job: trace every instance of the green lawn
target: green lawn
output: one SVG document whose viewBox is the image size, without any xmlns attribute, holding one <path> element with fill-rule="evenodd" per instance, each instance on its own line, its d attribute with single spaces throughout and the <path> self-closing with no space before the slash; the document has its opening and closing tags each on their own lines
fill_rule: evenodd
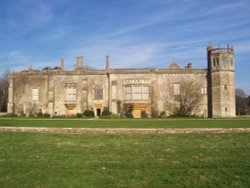
<svg viewBox="0 0 250 188">
<path fill-rule="evenodd" d="M 24 119 L 16 118 L 8 119 L 0 118 L 0 126 L 36 127 L 81 127 L 92 128 L 90 127 L 97 128 L 190 128 L 222 128 L 241 128 L 250 127 L 250 118 L 246 118 L 240 119 L 236 118 L 228 119 L 101 119 L 97 120 L 81 119 Z"/>
<path fill-rule="evenodd" d="M 154 135 L 129 135 L 81 134 L 77 135 L 63 134 L 31 133 L 20 133 L 6 132 L 0 134 L 0 187 L 193 187 L 250 187 L 250 133 L 234 134 L 188 134 Z"/>
</svg>

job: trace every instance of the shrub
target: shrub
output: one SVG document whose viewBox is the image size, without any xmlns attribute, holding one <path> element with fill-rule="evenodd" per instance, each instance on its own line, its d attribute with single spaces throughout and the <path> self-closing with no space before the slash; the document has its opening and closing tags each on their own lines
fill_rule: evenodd
<svg viewBox="0 0 250 188">
<path fill-rule="evenodd" d="M 133 109 L 133 105 L 125 105 L 124 110 L 125 111 L 124 116 L 128 118 L 133 118 L 133 114 L 132 113 Z"/>
<path fill-rule="evenodd" d="M 163 111 L 161 112 L 159 117 L 162 118 L 166 118 L 166 114 L 165 111 Z"/>
<path fill-rule="evenodd" d="M 37 115 L 37 117 L 41 117 L 39 118 L 43 117 L 43 113 L 40 111 Z"/>
<path fill-rule="evenodd" d="M 76 118 L 82 118 L 83 116 L 83 114 L 81 113 L 77 113 L 76 116 Z"/>
<path fill-rule="evenodd" d="M 77 116 L 74 114 L 69 115 L 65 116 L 65 118 L 75 118 Z"/>
<path fill-rule="evenodd" d="M 46 112 L 45 113 L 39 112 L 37 115 L 37 117 L 42 118 L 49 118 L 50 116 L 50 114 Z"/>
<path fill-rule="evenodd" d="M 50 114 L 46 112 L 43 114 L 43 117 L 48 118 L 50 117 Z"/>
<path fill-rule="evenodd" d="M 113 113 L 110 112 L 108 107 L 104 107 L 104 109 L 101 115 L 102 116 L 109 116 Z"/>
<path fill-rule="evenodd" d="M 124 114 L 126 118 L 133 118 L 133 116 L 132 112 L 125 112 L 125 114 Z"/>
<path fill-rule="evenodd" d="M 111 118 L 114 119 L 119 119 L 120 117 L 120 115 L 118 114 L 111 114 Z"/>
<path fill-rule="evenodd" d="M 141 110 L 141 118 L 148 118 L 148 116 L 147 112 L 143 110 L 142 112 Z"/>
<path fill-rule="evenodd" d="M 26 115 L 22 110 L 21 113 L 20 112 L 19 117 L 26 117 Z"/>
<path fill-rule="evenodd" d="M 9 113 L 7 114 L 6 114 L 0 117 L 19 117 L 15 114 L 13 113 Z"/>
<path fill-rule="evenodd" d="M 65 115 L 54 115 L 56 116 L 52 116 L 55 118 L 65 118 Z"/>
<path fill-rule="evenodd" d="M 95 115 L 94 116 L 94 111 L 92 110 L 85 110 L 83 113 L 84 116 L 87 117 L 94 117 Z"/>
<path fill-rule="evenodd" d="M 35 117 L 34 113 L 32 112 L 30 112 L 28 116 L 29 117 Z"/>
</svg>

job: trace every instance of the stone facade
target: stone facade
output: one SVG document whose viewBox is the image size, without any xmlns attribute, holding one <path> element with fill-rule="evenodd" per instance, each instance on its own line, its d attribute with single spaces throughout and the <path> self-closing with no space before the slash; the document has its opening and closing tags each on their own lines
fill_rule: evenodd
<svg viewBox="0 0 250 188">
<path fill-rule="evenodd" d="M 179 104 L 174 99 L 181 91 L 179 87 L 181 80 L 195 80 L 200 82 L 199 86 L 203 95 L 200 103 L 195 106 L 192 114 L 205 117 L 231 117 L 235 116 L 235 94 L 234 71 L 234 52 L 233 48 L 214 48 L 210 44 L 207 49 L 208 61 L 208 69 L 195 69 L 190 63 L 184 68 L 180 68 L 174 61 L 167 69 L 153 68 L 125 68 L 115 69 L 109 67 L 109 56 L 106 57 L 106 69 L 91 69 L 84 66 L 83 57 L 78 57 L 73 71 L 68 71 L 64 70 L 64 59 L 61 60 L 61 66 L 52 69 L 48 67 L 42 70 L 35 70 L 31 69 L 16 73 L 12 73 L 10 78 L 8 110 L 9 113 L 26 114 L 48 113 L 53 116 L 71 116 L 89 109 L 93 109 L 97 117 L 102 114 L 104 107 L 108 107 L 110 111 L 116 114 L 121 114 L 130 108 L 134 117 L 140 117 L 143 110 L 152 117 L 158 116 L 163 110 L 167 116 L 174 113 L 174 106 Z"/>
</svg>

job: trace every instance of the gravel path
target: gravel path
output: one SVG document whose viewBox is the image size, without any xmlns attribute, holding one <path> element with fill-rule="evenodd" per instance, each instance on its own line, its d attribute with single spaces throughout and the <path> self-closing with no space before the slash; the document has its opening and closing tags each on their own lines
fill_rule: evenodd
<svg viewBox="0 0 250 188">
<path fill-rule="evenodd" d="M 58 133 L 79 134 L 86 133 L 103 134 L 176 134 L 197 133 L 247 133 L 245 132 L 250 133 L 250 128 L 53 128 L 33 127 L 0 127 L 0 132 L 26 132 L 47 133 Z"/>
</svg>

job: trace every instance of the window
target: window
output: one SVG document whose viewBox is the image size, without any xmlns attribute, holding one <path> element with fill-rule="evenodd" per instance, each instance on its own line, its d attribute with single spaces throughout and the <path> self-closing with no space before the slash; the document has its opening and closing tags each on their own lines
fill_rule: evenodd
<svg viewBox="0 0 250 188">
<path fill-rule="evenodd" d="M 66 88 L 66 101 L 71 102 L 76 101 L 76 88 Z"/>
<path fill-rule="evenodd" d="M 103 89 L 101 88 L 96 88 L 94 91 L 94 98 L 97 100 L 103 99 Z"/>
<path fill-rule="evenodd" d="M 215 57 L 213 60 L 213 64 L 214 66 L 219 65 L 219 58 Z"/>
<path fill-rule="evenodd" d="M 149 100 L 149 87 L 147 86 L 142 86 L 142 100 Z"/>
<path fill-rule="evenodd" d="M 53 92 L 51 91 L 49 91 L 49 100 L 52 100 L 53 98 Z"/>
<path fill-rule="evenodd" d="M 65 96 L 66 102 L 75 102 L 76 100 L 76 85 L 77 87 L 76 83 L 69 83 L 65 84 L 65 92 L 66 98 Z"/>
<path fill-rule="evenodd" d="M 173 84 L 173 87 L 174 95 L 180 95 L 180 84 Z"/>
<path fill-rule="evenodd" d="M 112 99 L 115 100 L 117 99 L 117 86 L 116 85 L 112 85 Z"/>
<path fill-rule="evenodd" d="M 234 63 L 233 60 L 234 59 L 231 59 L 231 63 L 232 67 Z"/>
<path fill-rule="evenodd" d="M 224 90 L 227 90 L 227 85 L 224 85 Z"/>
<path fill-rule="evenodd" d="M 125 86 L 125 100 L 132 100 L 131 93 L 132 95 L 132 87 L 130 86 Z"/>
<path fill-rule="evenodd" d="M 222 64 L 228 64 L 228 59 L 226 58 L 222 58 Z"/>
<path fill-rule="evenodd" d="M 54 82 L 55 81 L 51 80 L 49 82 L 49 87 L 51 90 L 54 86 Z"/>
<path fill-rule="evenodd" d="M 225 108 L 225 112 L 228 112 L 228 108 L 226 106 Z"/>
<path fill-rule="evenodd" d="M 142 98 L 141 97 L 142 91 L 141 90 L 141 86 L 133 86 L 132 89 L 132 99 L 135 100 L 141 100 Z"/>
<path fill-rule="evenodd" d="M 113 80 L 111 83 L 112 87 L 111 85 L 111 98 L 112 100 L 116 100 L 117 98 L 117 81 Z"/>
<path fill-rule="evenodd" d="M 33 88 L 32 91 L 32 100 L 34 101 L 38 101 L 39 99 L 39 89 L 37 88 Z"/>
<path fill-rule="evenodd" d="M 149 100 L 149 86 L 143 85 L 132 85 L 128 86 L 125 86 L 125 100 Z"/>
<path fill-rule="evenodd" d="M 202 88 L 201 89 L 201 93 L 205 95 L 207 94 L 207 89 L 208 88 L 204 87 Z"/>
</svg>

